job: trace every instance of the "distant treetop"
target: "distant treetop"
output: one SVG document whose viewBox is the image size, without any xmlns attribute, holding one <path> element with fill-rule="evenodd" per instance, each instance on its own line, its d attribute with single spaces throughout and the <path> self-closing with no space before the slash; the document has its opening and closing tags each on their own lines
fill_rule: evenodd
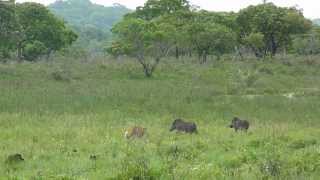
<svg viewBox="0 0 320 180">
<path fill-rule="evenodd" d="M 93 53 L 102 51 L 105 43 L 111 38 L 110 30 L 114 24 L 118 22 L 122 19 L 124 15 L 132 11 L 124 6 L 120 4 L 115 4 L 110 7 L 106 7 L 102 5 L 95 4 L 88 0 L 59 0 L 54 3 L 48 6 L 51 11 L 58 16 L 66 21 L 79 35 L 79 39 L 76 44 L 80 47 L 89 51 Z"/>
</svg>

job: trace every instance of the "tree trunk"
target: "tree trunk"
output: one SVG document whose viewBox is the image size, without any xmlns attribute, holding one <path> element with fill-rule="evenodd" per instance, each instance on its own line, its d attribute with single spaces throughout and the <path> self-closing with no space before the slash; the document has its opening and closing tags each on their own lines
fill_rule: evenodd
<svg viewBox="0 0 320 180">
<path fill-rule="evenodd" d="M 207 52 L 205 51 L 203 51 L 201 55 L 202 59 L 201 57 L 201 64 L 205 64 L 207 61 Z"/>
<path fill-rule="evenodd" d="M 272 36 L 271 39 L 271 55 L 272 57 L 276 54 L 277 50 L 277 45 L 275 41 L 274 36 Z"/>
<path fill-rule="evenodd" d="M 148 78 L 152 77 L 152 73 L 149 68 L 144 68 L 144 73 L 147 78 Z"/>
<path fill-rule="evenodd" d="M 175 55 L 176 59 L 179 59 L 179 50 L 178 46 L 176 46 L 175 51 Z"/>
<path fill-rule="evenodd" d="M 217 57 L 217 61 L 220 61 L 221 60 L 221 56 L 222 55 L 218 54 L 215 56 Z"/>
<path fill-rule="evenodd" d="M 46 54 L 46 60 L 49 60 L 50 57 L 53 51 L 54 50 L 49 49 L 47 53 Z"/>
<path fill-rule="evenodd" d="M 235 46 L 236 57 L 237 55 L 241 58 L 239 59 L 242 60 L 244 59 L 243 56 L 242 52 L 240 48 L 241 47 Z"/>
<path fill-rule="evenodd" d="M 148 78 L 152 77 L 153 73 L 155 70 L 160 61 L 160 58 L 156 58 L 154 64 L 145 62 L 144 61 L 143 59 L 139 59 L 140 64 L 142 65 L 145 76 Z"/>
<path fill-rule="evenodd" d="M 22 63 L 23 58 L 22 57 L 22 44 L 20 41 L 17 45 L 17 57 L 20 63 L 21 61 Z"/>
</svg>

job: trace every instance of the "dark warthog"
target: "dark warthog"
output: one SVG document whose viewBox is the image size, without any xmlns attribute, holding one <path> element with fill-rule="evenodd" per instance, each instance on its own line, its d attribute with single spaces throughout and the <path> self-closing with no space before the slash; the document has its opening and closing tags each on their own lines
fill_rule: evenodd
<svg viewBox="0 0 320 180">
<path fill-rule="evenodd" d="M 249 127 L 249 122 L 246 120 L 242 120 L 237 117 L 235 117 L 232 121 L 230 126 L 228 127 L 233 128 L 234 128 L 236 132 L 239 130 L 247 131 Z"/>
<path fill-rule="evenodd" d="M 13 155 L 9 155 L 6 160 L 5 162 L 9 164 L 16 163 L 23 161 L 24 161 L 24 159 L 21 154 L 11 154 Z"/>
<path fill-rule="evenodd" d="M 195 123 L 191 122 L 185 122 L 181 119 L 176 119 L 172 124 L 172 126 L 170 130 L 171 131 L 175 130 L 187 133 L 197 133 L 197 127 Z"/>
</svg>

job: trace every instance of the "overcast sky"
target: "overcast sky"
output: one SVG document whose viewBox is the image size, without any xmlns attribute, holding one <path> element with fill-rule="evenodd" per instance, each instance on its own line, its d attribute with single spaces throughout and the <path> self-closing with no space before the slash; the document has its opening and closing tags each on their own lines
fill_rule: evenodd
<svg viewBox="0 0 320 180">
<path fill-rule="evenodd" d="M 252 5 L 257 4 L 262 2 L 262 0 L 190 0 L 191 4 L 198 5 L 203 9 L 217 11 L 237 11 L 242 8 L 249 6 L 247 5 Z M 309 18 L 320 18 L 320 0 L 269 0 L 269 2 L 272 2 L 280 6 L 297 6 L 304 11 L 305 16 Z M 119 3 L 124 5 L 132 9 L 133 9 L 137 6 L 140 6 L 144 4 L 145 0 L 90 0 L 93 2 L 98 4 L 102 4 L 108 6 L 112 5 L 114 3 Z M 17 2 L 24 2 L 28 1 L 39 2 L 48 5 L 56 0 L 17 0 Z"/>
</svg>

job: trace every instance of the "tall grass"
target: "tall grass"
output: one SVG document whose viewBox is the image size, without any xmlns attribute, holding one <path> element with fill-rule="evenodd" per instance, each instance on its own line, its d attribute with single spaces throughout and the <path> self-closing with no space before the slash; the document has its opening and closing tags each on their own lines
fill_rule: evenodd
<svg viewBox="0 0 320 180">
<path fill-rule="evenodd" d="M 96 60 L 88 62 L 79 62 L 69 59 L 63 59 L 50 62 L 0 64 L 0 176 L 4 179 L 221 179 L 317 179 L 320 175 L 320 143 L 318 139 L 320 135 L 319 121 L 320 113 L 320 77 L 319 64 L 316 60 L 312 65 L 303 59 L 288 59 L 290 66 L 282 60 L 261 61 L 230 61 L 226 60 L 199 65 L 187 60 L 175 62 L 169 59 L 162 62 L 152 78 L 145 78 L 139 65 L 131 60 Z M 185 118 L 196 122 L 199 129 L 199 135 L 189 135 L 169 132 L 170 123 L 177 117 Z M 147 128 L 147 135 L 141 139 L 127 141 L 124 137 L 124 128 L 138 124 Z M 234 116 L 249 119 L 251 126 L 248 133 L 236 133 L 227 127 Z M 13 164 L 4 163 L 7 156 L 19 152 L 26 158 L 24 162 Z"/>
</svg>

